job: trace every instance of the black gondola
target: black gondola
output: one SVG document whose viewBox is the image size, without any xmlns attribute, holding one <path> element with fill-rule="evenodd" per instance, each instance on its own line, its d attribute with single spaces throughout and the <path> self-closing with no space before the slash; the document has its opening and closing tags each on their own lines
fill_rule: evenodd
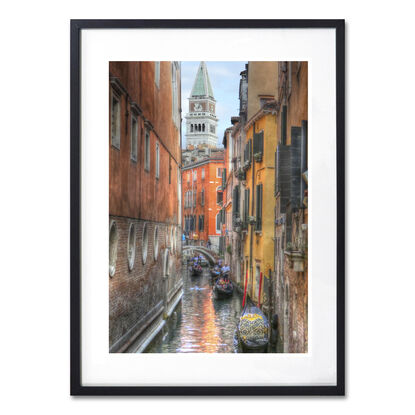
<svg viewBox="0 0 415 415">
<path fill-rule="evenodd" d="M 247 304 L 243 310 L 237 328 L 237 335 L 243 352 L 254 353 L 261 353 L 266 352 L 268 344 L 270 326 L 267 318 L 259 308 L 252 304 Z"/>
<path fill-rule="evenodd" d="M 229 274 L 225 274 L 223 275 L 218 277 L 215 282 L 213 290 L 216 295 L 217 298 L 227 298 L 232 296 L 233 294 L 233 285 L 229 278 Z"/>
<path fill-rule="evenodd" d="M 201 265 L 199 263 L 195 263 L 190 266 L 191 275 L 194 276 L 199 276 L 201 275 L 203 271 Z"/>
</svg>

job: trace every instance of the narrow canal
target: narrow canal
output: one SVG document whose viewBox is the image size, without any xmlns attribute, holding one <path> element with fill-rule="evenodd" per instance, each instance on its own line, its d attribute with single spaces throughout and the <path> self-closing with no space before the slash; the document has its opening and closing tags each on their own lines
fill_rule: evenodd
<svg viewBox="0 0 415 415">
<path fill-rule="evenodd" d="M 238 352 L 237 343 L 235 339 L 235 333 L 241 312 L 242 304 L 241 296 L 236 289 L 230 299 L 216 299 L 212 289 L 212 283 L 209 268 L 204 268 L 202 276 L 192 276 L 187 273 L 186 266 L 183 266 L 183 298 L 168 326 L 157 341 L 146 351 L 152 353 L 231 353 Z"/>
</svg>

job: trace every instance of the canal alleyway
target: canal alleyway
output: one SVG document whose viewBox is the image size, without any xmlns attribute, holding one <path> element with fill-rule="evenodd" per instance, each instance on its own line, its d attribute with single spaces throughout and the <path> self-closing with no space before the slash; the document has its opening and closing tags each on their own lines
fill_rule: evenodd
<svg viewBox="0 0 415 415">
<path fill-rule="evenodd" d="M 213 285 L 208 266 L 205 267 L 201 276 L 192 276 L 187 271 L 187 267 L 183 266 L 183 295 L 181 303 L 177 308 L 169 324 L 157 340 L 147 351 L 151 353 L 230 353 L 237 352 L 237 343 L 235 339 L 235 332 L 242 308 L 242 297 L 236 289 L 233 296 L 227 299 L 216 299 L 212 289 Z"/>
</svg>

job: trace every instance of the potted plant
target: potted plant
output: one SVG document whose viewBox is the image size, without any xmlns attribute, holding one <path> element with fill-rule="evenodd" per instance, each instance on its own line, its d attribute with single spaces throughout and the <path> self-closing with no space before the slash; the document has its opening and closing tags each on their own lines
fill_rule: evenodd
<svg viewBox="0 0 415 415">
<path fill-rule="evenodd" d="M 254 154 L 254 158 L 256 162 L 261 162 L 262 160 L 263 155 L 262 152 L 258 152 Z"/>
<path fill-rule="evenodd" d="M 256 217 L 254 216 L 248 216 L 248 223 L 252 225 L 254 225 L 256 222 Z"/>
</svg>

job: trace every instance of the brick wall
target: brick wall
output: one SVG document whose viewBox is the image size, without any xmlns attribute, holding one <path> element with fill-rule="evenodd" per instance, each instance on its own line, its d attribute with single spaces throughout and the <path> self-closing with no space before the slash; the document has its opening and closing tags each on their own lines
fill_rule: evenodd
<svg viewBox="0 0 415 415">
<path fill-rule="evenodd" d="M 109 340 L 110 348 L 122 339 L 121 344 L 116 344 L 114 352 L 118 349 L 133 336 L 140 331 L 151 318 L 162 311 L 165 291 L 163 277 L 164 273 L 163 266 L 164 251 L 169 248 L 170 272 L 168 280 L 169 293 L 167 297 L 171 297 L 181 284 L 181 261 L 180 257 L 181 247 L 181 234 L 178 227 L 173 227 L 164 223 L 149 222 L 121 217 L 110 216 L 110 222 L 115 221 L 118 232 L 118 236 L 116 270 L 114 276 L 109 279 Z M 131 223 L 135 224 L 136 239 L 135 244 L 135 259 L 133 268 L 129 270 L 127 250 L 129 229 Z M 143 247 L 142 238 L 145 223 L 148 231 L 148 249 L 146 262 L 144 265 L 142 258 Z M 155 260 L 155 253 L 154 237 L 156 225 L 158 229 L 158 254 Z M 177 229 L 177 238 L 171 238 L 171 229 L 174 235 Z"/>
</svg>

